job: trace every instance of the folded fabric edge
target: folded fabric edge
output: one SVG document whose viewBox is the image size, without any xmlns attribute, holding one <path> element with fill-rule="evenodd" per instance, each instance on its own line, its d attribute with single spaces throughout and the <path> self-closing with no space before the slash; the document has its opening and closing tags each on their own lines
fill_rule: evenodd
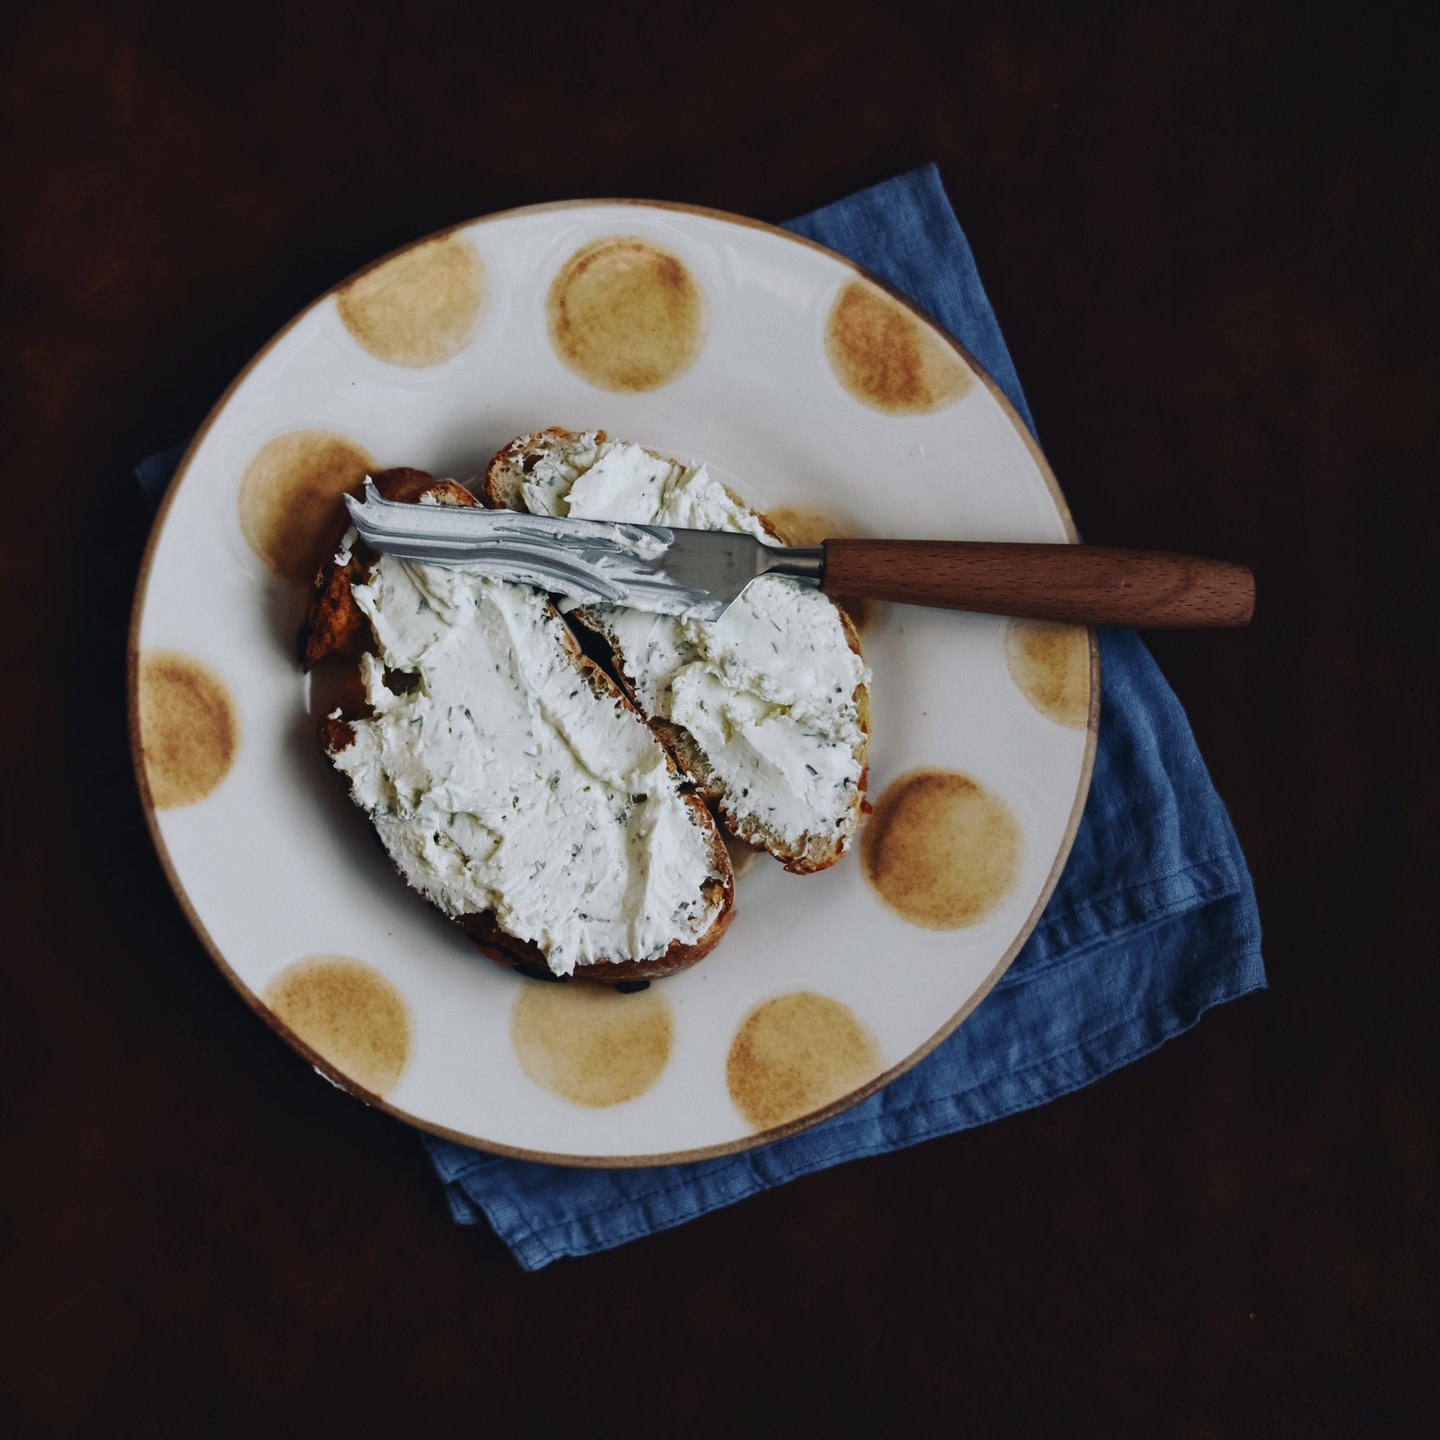
<svg viewBox="0 0 1440 1440">
<path fill-rule="evenodd" d="M 1061 912 L 1048 909 L 1028 943 L 1036 950 L 1025 965 L 1013 964 L 999 983 L 1005 987 L 1029 983 L 1100 948 L 1141 935 L 1158 924 L 1217 901 L 1242 895 L 1246 887 L 1232 856 L 1224 855 L 1191 861 L 1173 871 L 1141 883 L 1115 887 L 1082 908 Z"/>
</svg>

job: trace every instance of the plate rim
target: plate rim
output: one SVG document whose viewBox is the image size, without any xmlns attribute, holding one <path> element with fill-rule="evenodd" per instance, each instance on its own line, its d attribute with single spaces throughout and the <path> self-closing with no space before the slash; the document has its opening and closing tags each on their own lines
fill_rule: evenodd
<svg viewBox="0 0 1440 1440">
<path fill-rule="evenodd" d="M 220 394 L 189 441 L 155 513 L 135 581 L 126 644 L 127 721 L 132 765 L 147 830 L 166 880 L 190 927 L 222 974 L 256 1015 L 331 1084 L 369 1106 L 428 1134 L 502 1157 L 576 1168 L 625 1169 L 689 1163 L 735 1155 L 790 1137 L 848 1110 L 910 1070 L 947 1039 L 988 995 L 1015 959 L 1051 899 L 1072 850 L 1091 785 L 1098 739 L 1101 686 L 1098 630 L 1088 628 L 1090 693 L 1084 748 L 1074 802 L 1054 860 L 1032 908 L 1007 949 L 966 1002 L 922 1044 L 884 1072 L 816 1110 L 777 1126 L 720 1144 L 643 1155 L 601 1156 L 530 1150 L 458 1131 L 405 1111 L 346 1075 L 288 1027 L 236 973 L 206 928 L 180 880 L 162 834 L 144 763 L 139 724 L 138 685 L 141 623 L 151 572 L 171 509 L 201 445 L 239 387 L 287 335 L 344 288 L 401 255 L 473 227 L 520 216 L 619 207 L 687 214 L 759 230 L 821 253 L 887 293 L 959 355 L 1000 406 L 1043 478 L 1071 544 L 1079 543 L 1078 532 L 1055 475 L 1031 431 L 992 376 L 948 329 L 899 289 L 858 262 L 814 240 L 752 217 L 690 203 L 622 197 L 596 197 L 511 207 L 453 223 L 401 245 L 337 281 L 292 316 L 251 357 Z"/>
</svg>

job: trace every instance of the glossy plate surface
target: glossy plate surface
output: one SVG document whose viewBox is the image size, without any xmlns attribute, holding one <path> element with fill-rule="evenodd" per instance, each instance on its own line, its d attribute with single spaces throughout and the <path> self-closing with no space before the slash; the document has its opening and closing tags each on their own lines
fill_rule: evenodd
<svg viewBox="0 0 1440 1440">
<path fill-rule="evenodd" d="M 319 538 L 364 469 L 408 465 L 467 480 L 510 438 L 550 425 L 607 432 L 709 467 L 797 542 L 833 535 L 1073 541 L 1060 491 L 1027 433 L 987 378 L 938 330 L 839 256 L 773 228 L 712 212 L 624 202 L 588 202 L 505 212 L 415 244 L 324 295 L 262 350 L 213 411 L 173 481 L 139 580 L 131 645 L 132 740 L 153 836 L 178 897 L 217 962 L 252 1006 L 336 1084 L 422 1127 L 498 1151 L 576 1164 L 647 1164 L 744 1148 L 833 1114 L 914 1063 L 967 1015 L 1012 959 L 1056 881 L 1088 790 L 1098 710 L 1098 652 L 1087 632 L 882 605 L 860 617 L 873 686 L 872 815 L 861 842 L 831 871 L 796 878 L 762 855 L 741 866 L 735 921 L 715 951 L 695 968 L 633 996 L 523 980 L 486 959 L 397 877 L 314 740 L 319 698 L 296 666 L 293 646 Z"/>
</svg>

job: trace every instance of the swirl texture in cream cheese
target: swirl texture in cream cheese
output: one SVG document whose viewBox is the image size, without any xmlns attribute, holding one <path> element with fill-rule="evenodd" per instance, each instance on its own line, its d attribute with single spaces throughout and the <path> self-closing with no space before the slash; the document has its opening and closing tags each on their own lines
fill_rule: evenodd
<svg viewBox="0 0 1440 1440">
<path fill-rule="evenodd" d="M 565 624 L 541 592 L 467 571 L 382 556 L 352 594 L 374 629 L 375 649 L 361 660 L 370 717 L 352 722 L 354 741 L 332 756 L 405 879 L 452 918 L 491 910 L 504 932 L 537 945 L 559 976 L 600 960 L 650 959 L 704 936 L 723 906 L 725 887 L 711 853 L 713 834 L 643 719 L 579 668 Z"/>
</svg>

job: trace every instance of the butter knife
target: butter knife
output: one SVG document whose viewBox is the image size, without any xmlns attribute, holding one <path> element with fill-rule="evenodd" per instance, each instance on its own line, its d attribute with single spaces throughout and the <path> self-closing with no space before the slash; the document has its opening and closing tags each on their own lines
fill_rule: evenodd
<svg viewBox="0 0 1440 1440">
<path fill-rule="evenodd" d="M 571 604 L 609 604 L 716 621 L 753 580 L 767 574 L 787 577 L 841 596 L 1070 623 L 1172 628 L 1242 626 L 1254 615 L 1254 581 L 1250 570 L 1236 564 L 1164 552 L 1070 544 L 836 538 L 811 547 L 788 546 L 733 532 L 687 530 L 658 525 L 526 515 L 514 511 L 386 501 L 367 477 L 362 500 L 347 494 L 346 505 L 359 538 L 378 552 L 412 561 L 480 569 L 497 579 L 535 585 Z"/>
</svg>

